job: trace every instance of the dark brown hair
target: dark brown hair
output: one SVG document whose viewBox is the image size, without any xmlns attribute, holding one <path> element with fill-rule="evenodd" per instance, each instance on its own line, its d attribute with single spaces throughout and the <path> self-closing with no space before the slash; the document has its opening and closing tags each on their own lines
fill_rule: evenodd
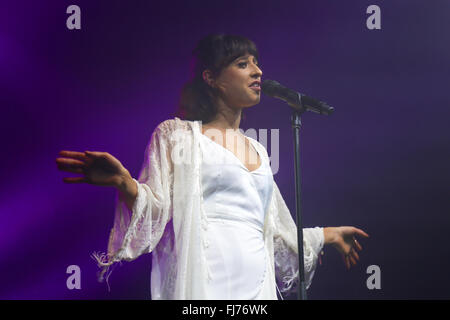
<svg viewBox="0 0 450 320">
<path fill-rule="evenodd" d="M 208 69 L 212 72 L 213 78 L 221 74 L 219 73 L 236 59 L 246 54 L 251 54 L 259 61 L 259 55 L 255 44 L 250 40 L 242 36 L 219 34 L 210 34 L 199 41 L 196 47 L 193 51 L 191 75 L 191 79 L 184 85 L 182 89 L 176 116 L 182 119 L 189 120 L 200 120 L 206 123 L 213 120 L 217 112 L 217 107 L 215 104 L 215 99 L 218 95 L 218 90 L 210 86 L 203 79 L 202 74 L 204 70 Z"/>
</svg>

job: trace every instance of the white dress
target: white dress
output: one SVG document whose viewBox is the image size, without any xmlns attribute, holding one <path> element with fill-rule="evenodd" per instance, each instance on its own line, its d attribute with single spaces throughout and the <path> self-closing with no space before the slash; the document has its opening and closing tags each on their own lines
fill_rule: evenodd
<svg viewBox="0 0 450 320">
<path fill-rule="evenodd" d="M 143 165 L 138 178 L 134 180 L 138 189 L 137 197 L 131 210 L 127 208 L 126 203 L 117 195 L 113 226 L 110 233 L 107 253 L 94 252 L 93 256 L 102 270 L 99 274 L 99 280 L 108 279 L 112 270 L 111 266 L 122 261 L 131 261 L 146 253 L 152 253 L 151 285 L 151 299 L 168 299 L 187 300 L 212 299 L 218 293 L 210 288 L 219 288 L 216 284 L 221 283 L 219 274 L 226 274 L 212 267 L 214 251 L 208 248 L 215 245 L 212 229 L 217 229 L 217 223 L 212 222 L 212 215 L 208 218 L 205 212 L 202 181 L 202 162 L 201 141 L 208 137 L 202 137 L 201 122 L 183 120 L 176 118 L 161 122 L 153 133 L 145 152 Z M 257 299 L 271 299 L 276 297 L 276 283 L 281 293 L 294 291 L 299 271 L 298 265 L 297 228 L 275 181 L 273 181 L 271 195 L 264 223 L 263 236 L 267 262 L 264 283 Z M 322 228 L 303 228 L 304 268 L 306 287 L 310 285 L 317 265 L 318 255 L 322 248 L 324 241 Z M 267 164 L 270 160 L 264 146 L 255 140 L 251 140 L 254 145 L 258 145 L 259 155 Z M 256 295 L 258 291 L 244 289 L 237 290 L 241 296 L 251 297 Z M 254 282 L 260 282 L 262 269 L 255 270 Z M 260 223 L 262 211 L 258 211 L 260 215 L 254 216 L 255 226 Z M 260 247 L 254 245 L 255 256 L 262 257 Z M 239 225 L 250 230 L 250 223 Z M 216 248 L 225 248 L 225 244 L 221 242 Z M 256 236 L 254 243 L 261 245 Z M 226 262 L 223 266 L 235 266 Z M 248 236 L 257 235 L 256 230 Z M 216 275 L 214 280 L 212 274 L 213 270 Z"/>
<path fill-rule="evenodd" d="M 209 299 L 241 299 L 245 300 L 264 299 L 278 299 L 264 284 L 268 281 L 269 260 L 264 242 L 263 232 L 265 217 L 272 194 L 273 178 L 269 163 L 260 155 L 261 165 L 253 171 L 249 171 L 239 159 L 230 151 L 202 134 L 201 144 L 202 154 L 202 166 L 203 206 L 209 225 L 207 234 L 208 244 L 206 252 L 207 263 L 212 275 L 207 287 Z M 259 155 L 261 151 L 256 143 L 248 139 Z"/>
</svg>

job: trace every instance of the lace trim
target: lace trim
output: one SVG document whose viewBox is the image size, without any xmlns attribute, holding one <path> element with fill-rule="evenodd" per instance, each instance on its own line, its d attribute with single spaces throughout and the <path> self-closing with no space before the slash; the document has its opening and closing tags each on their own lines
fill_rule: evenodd
<svg viewBox="0 0 450 320">
<path fill-rule="evenodd" d="M 97 278 L 99 282 L 103 282 L 105 279 L 108 288 L 108 292 L 110 292 L 109 277 L 111 274 L 113 270 L 113 268 L 109 268 L 116 262 L 112 261 L 111 262 L 111 258 L 108 254 L 101 252 L 94 252 L 91 254 L 91 258 L 97 262 L 97 266 L 102 269 L 101 270 L 97 272 Z M 106 273 L 106 278 L 105 276 Z"/>
</svg>

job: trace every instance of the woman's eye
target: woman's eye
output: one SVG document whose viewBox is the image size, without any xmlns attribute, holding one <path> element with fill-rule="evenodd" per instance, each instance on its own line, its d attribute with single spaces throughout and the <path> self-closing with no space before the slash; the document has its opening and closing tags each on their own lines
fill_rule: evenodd
<svg viewBox="0 0 450 320">
<path fill-rule="evenodd" d="M 242 62 L 238 64 L 239 66 L 240 67 L 245 68 L 247 64 L 246 62 Z"/>
</svg>

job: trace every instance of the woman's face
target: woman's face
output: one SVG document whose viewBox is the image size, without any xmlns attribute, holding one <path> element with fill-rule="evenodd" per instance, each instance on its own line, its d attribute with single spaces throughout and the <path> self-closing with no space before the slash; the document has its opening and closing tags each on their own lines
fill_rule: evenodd
<svg viewBox="0 0 450 320">
<path fill-rule="evenodd" d="M 258 66 L 258 62 L 253 55 L 248 54 L 238 58 L 225 68 L 214 81 L 216 88 L 218 88 L 221 94 L 221 97 L 227 105 L 234 107 L 241 108 L 249 107 L 258 104 L 260 100 L 261 90 L 261 82 L 262 72 Z"/>
</svg>

